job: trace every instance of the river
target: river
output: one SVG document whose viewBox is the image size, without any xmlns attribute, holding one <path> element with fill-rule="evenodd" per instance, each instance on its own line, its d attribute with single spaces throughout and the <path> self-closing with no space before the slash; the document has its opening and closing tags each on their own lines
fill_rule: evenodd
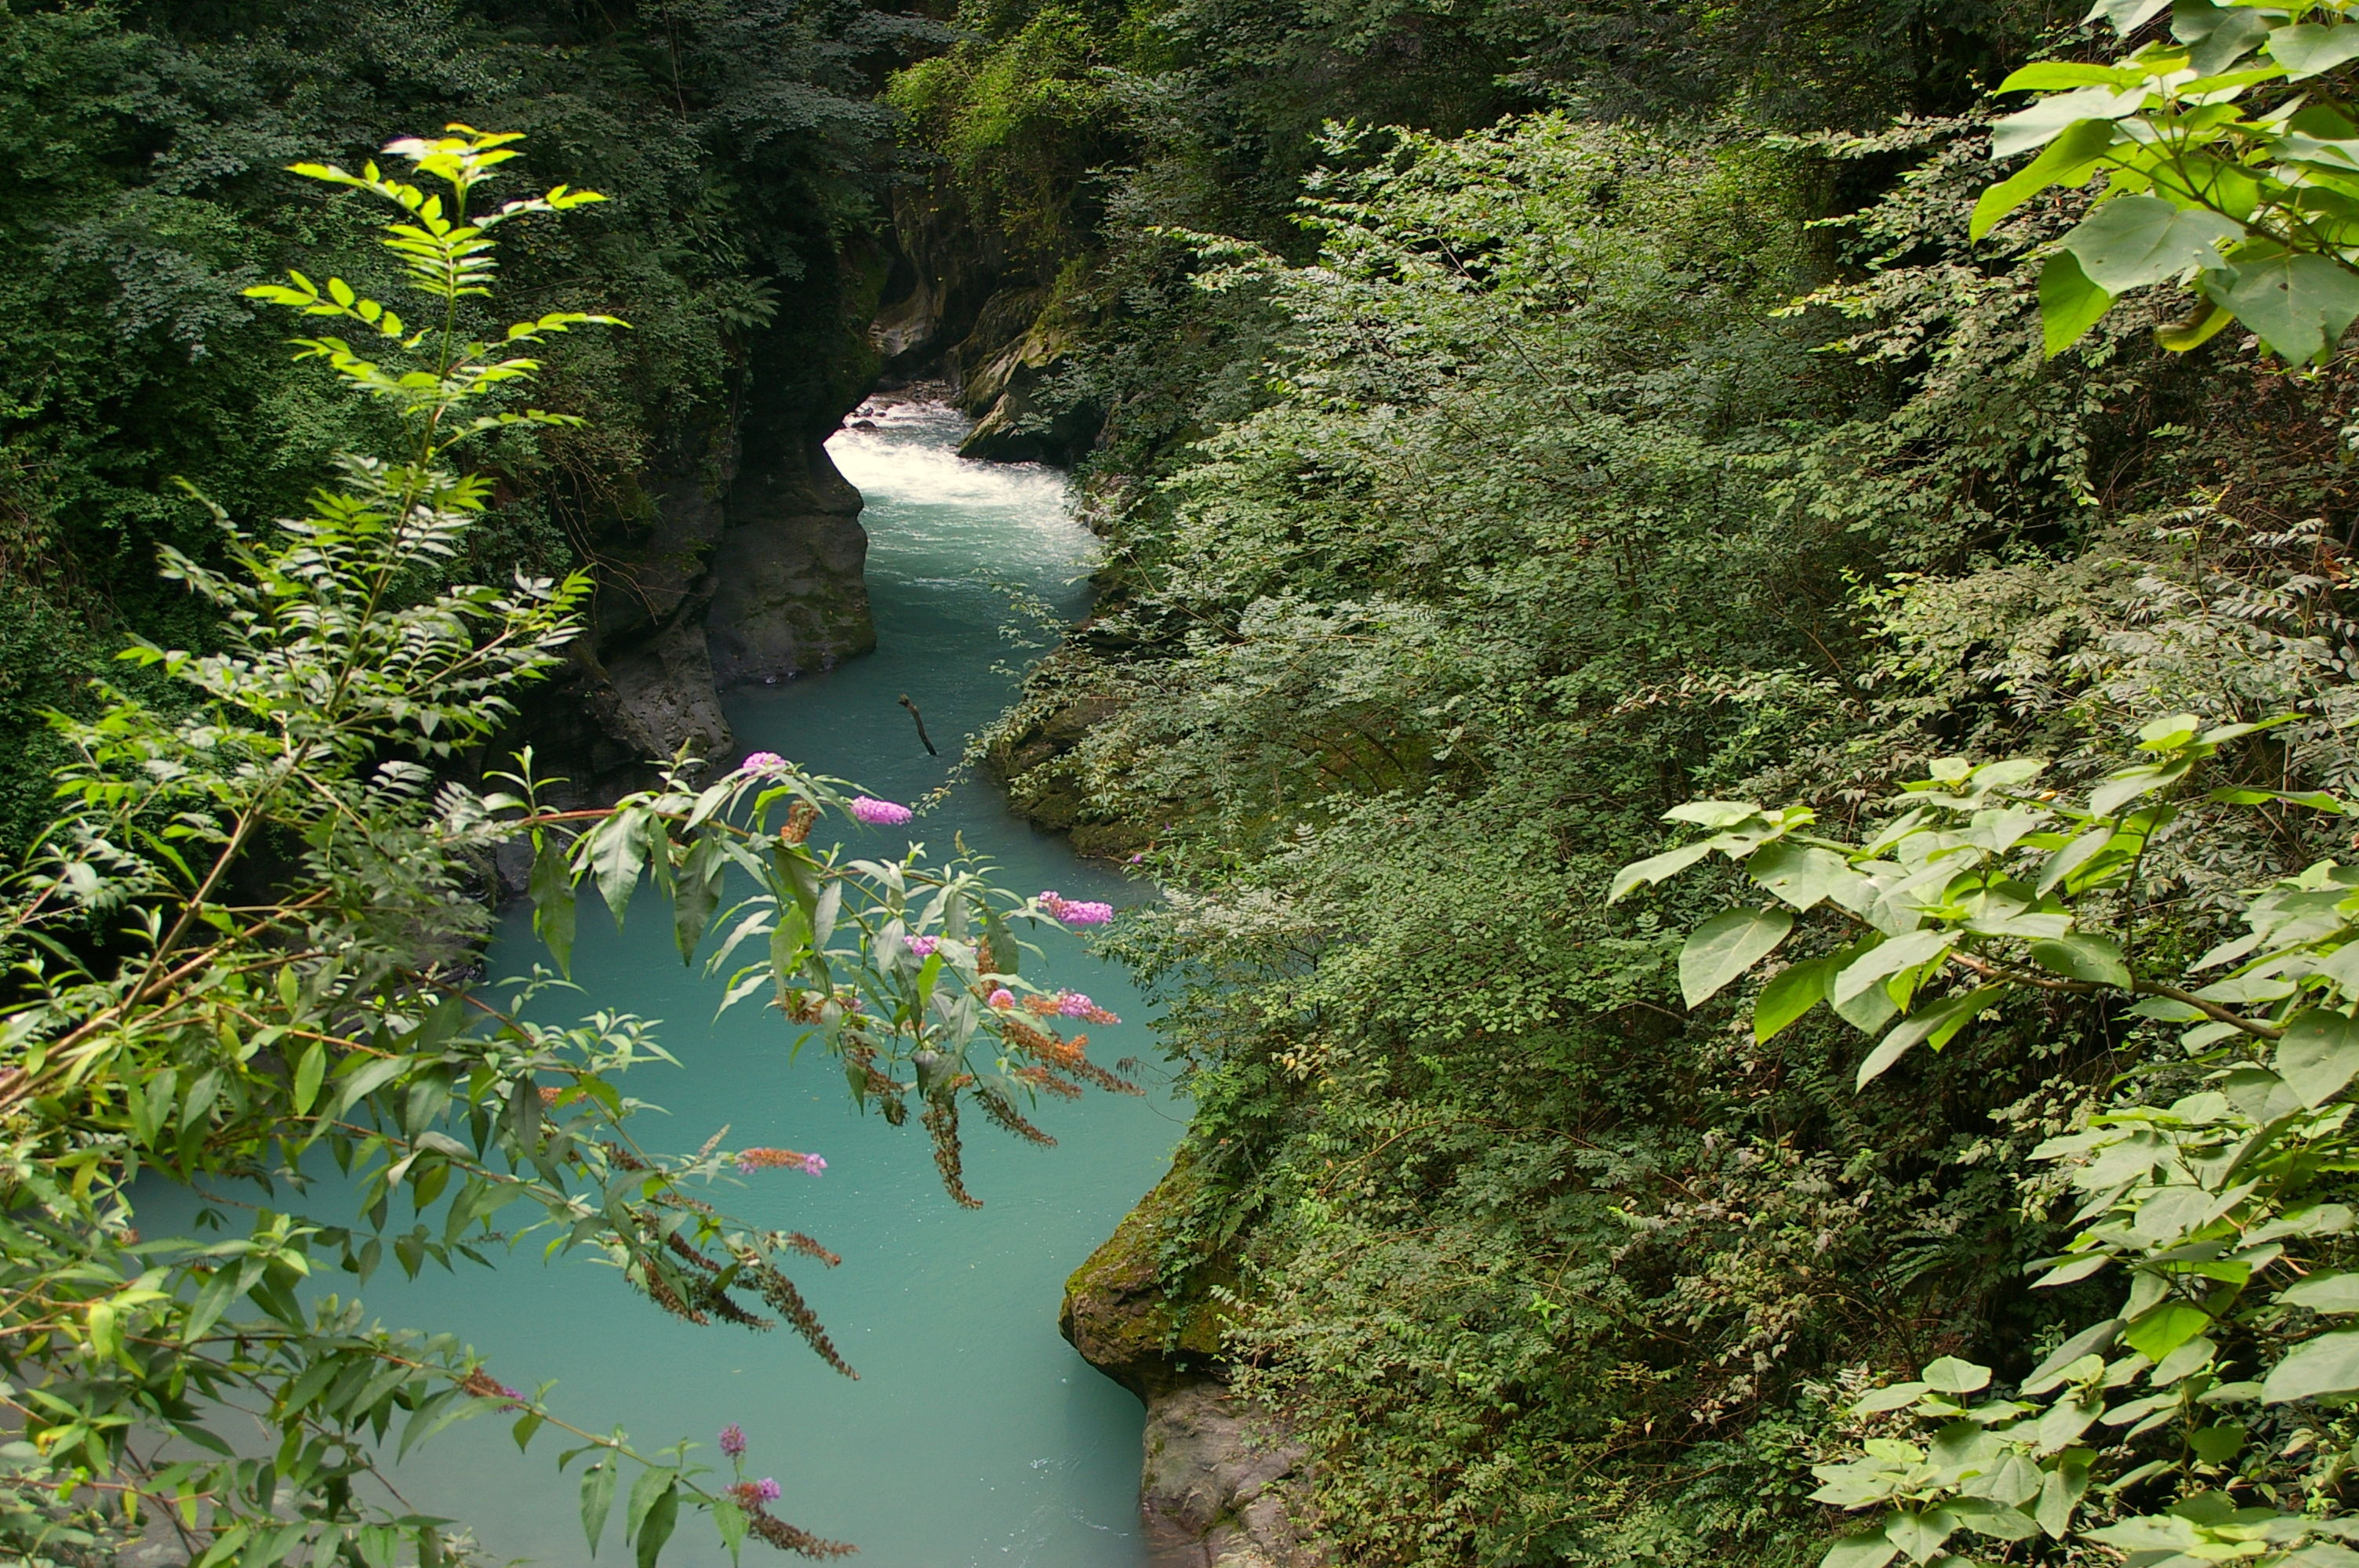
<svg viewBox="0 0 2359 1568">
<path fill-rule="evenodd" d="M 782 1145 L 825 1155 L 823 1177 L 763 1172 L 723 1202 L 748 1221 L 810 1233 L 843 1256 L 840 1269 L 804 1268 L 797 1279 L 861 1379 L 842 1379 L 787 1331 L 764 1335 L 674 1321 L 588 1261 L 543 1264 L 529 1243 L 496 1271 L 373 1279 L 365 1298 L 387 1321 L 453 1331 L 484 1354 L 495 1375 L 522 1388 L 557 1378 L 551 1408 L 585 1428 L 622 1422 L 643 1449 L 692 1440 L 709 1463 L 724 1422 L 744 1427 L 748 1474 L 778 1480 L 777 1515 L 827 1538 L 855 1542 L 870 1568 L 1131 1568 L 1144 1560 L 1136 1515 L 1143 1412 L 1136 1400 L 1080 1360 L 1055 1328 L 1061 1282 L 1161 1174 L 1183 1119 L 1153 1071 L 1148 1098 L 1044 1103 L 1036 1119 L 1060 1140 L 1051 1151 L 1018 1144 L 972 1118 L 966 1181 L 985 1207 L 962 1211 L 941 1192 L 921 1130 L 855 1114 L 834 1061 L 815 1051 L 790 1060 L 790 1033 L 772 1011 L 746 1005 L 714 1022 L 718 986 L 679 963 L 659 900 L 639 899 L 625 933 L 586 907 L 573 962 L 584 1005 L 655 1016 L 686 1070 L 651 1069 L 626 1087 L 667 1110 L 636 1124 L 642 1141 L 692 1150 L 725 1124 L 733 1145 Z M 962 418 L 935 405 L 865 408 L 875 428 L 840 431 L 829 449 L 867 499 L 868 578 L 880 646 L 832 672 L 735 695 L 728 715 L 742 741 L 910 803 L 949 780 L 964 735 L 992 719 L 1015 691 L 1006 665 L 1029 656 L 1002 634 L 1022 622 L 1009 590 L 1038 596 L 1068 621 L 1083 612 L 1093 539 L 1073 519 L 1060 475 L 958 460 Z M 449 1431 L 401 1467 L 397 1479 L 414 1506 L 472 1521 L 494 1557 L 585 1563 L 575 1473 L 556 1476 L 552 1433 L 520 1458 L 500 1421 L 484 1418 Z M 953 833 L 996 861 L 1002 885 L 1135 903 L 1144 891 L 1012 816 L 991 784 L 969 779 L 904 831 L 853 830 L 848 840 L 871 854 L 910 838 L 948 849 Z M 1122 1026 L 1091 1030 L 1094 1058 L 1158 1060 L 1126 976 L 1058 935 L 1043 970 L 1125 1015 Z M 720 1564 L 728 1559 L 701 1517 L 684 1517 L 666 1563 Z M 495 975 L 528 966 L 536 953 L 519 918 L 492 954 Z M 928 756 L 898 697 L 919 703 L 941 757 Z M 611 1525 L 601 1560 L 624 1560 Z"/>
</svg>

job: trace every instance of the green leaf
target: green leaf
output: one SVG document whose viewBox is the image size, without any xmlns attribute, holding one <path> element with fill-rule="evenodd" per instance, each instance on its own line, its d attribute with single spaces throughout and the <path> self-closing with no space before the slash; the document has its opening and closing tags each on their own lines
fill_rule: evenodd
<svg viewBox="0 0 2359 1568">
<path fill-rule="evenodd" d="M 2278 1293 L 2276 1300 L 2284 1304 L 2302 1307 L 2322 1314 L 2359 1313 L 2359 1272 L 2341 1271 L 2321 1271 L 2296 1281 Z"/>
<path fill-rule="evenodd" d="M 993 971 L 1002 975 L 1014 976 L 1018 974 L 1019 950 L 1004 920 L 996 910 L 985 903 L 982 912 L 983 933 L 989 946 Z"/>
<path fill-rule="evenodd" d="M 561 972 L 570 977 L 570 957 L 575 935 L 576 903 L 571 876 L 563 853 L 558 848 L 554 835 L 545 834 L 538 847 L 528 881 L 527 893 L 534 906 L 533 922 L 535 932 L 548 947 Z"/>
<path fill-rule="evenodd" d="M 2227 219 L 2206 211 L 2183 209 L 2158 197 L 2125 196 L 2103 202 L 2062 239 L 2062 247 L 2076 258 L 2087 281 L 2114 295 L 2174 278 L 2192 269 L 2224 270 L 2228 265 L 2219 247 L 2244 238 L 2241 229 Z"/>
<path fill-rule="evenodd" d="M 1708 839 L 1683 846 L 1624 867 L 1614 876 L 1609 892 L 1608 904 L 1613 903 L 1636 887 L 1661 881 L 1701 860 L 1712 850 Z M 995 956 L 998 954 L 999 945 L 995 938 L 993 945 Z M 1014 973 L 1012 966 L 1002 969 L 1004 973 Z"/>
<path fill-rule="evenodd" d="M 2234 322 L 2234 318 L 2208 296 L 2201 296 L 2195 302 L 2191 314 L 2182 320 L 2159 324 L 2155 330 L 2158 344 L 2169 352 L 2187 352 L 2208 341 Z"/>
<path fill-rule="evenodd" d="M 1788 966 L 1765 983 L 1756 1005 L 1753 1025 L 1756 1044 L 1766 1043 L 1803 1016 L 1825 998 L 1827 983 L 1835 964 L 1831 957 Z"/>
<path fill-rule="evenodd" d="M 661 1550 L 673 1531 L 677 1520 L 679 1491 L 676 1482 L 669 1479 L 649 1508 L 639 1526 L 636 1541 L 636 1568 L 656 1568 Z"/>
<path fill-rule="evenodd" d="M 2211 1325 L 2212 1315 L 2197 1306 L 2183 1303 L 2169 1303 L 2155 1307 L 2131 1322 L 2122 1334 L 2125 1344 L 2154 1362 L 2160 1363 L 2174 1350 Z"/>
<path fill-rule="evenodd" d="M 2087 1356 L 2104 1353 L 2115 1343 L 2122 1326 L 2120 1319 L 2107 1319 L 2076 1333 L 2035 1368 L 2019 1391 L 2026 1397 L 2038 1397 L 2060 1383 L 2067 1369 Z"/>
<path fill-rule="evenodd" d="M 2299 1400 L 2359 1391 L 2359 1328 L 2329 1333 L 2299 1344 L 2269 1371 L 2261 1396 L 2265 1403 L 2282 1403 Z"/>
<path fill-rule="evenodd" d="M 1730 910 L 1698 927 L 1686 943 L 1679 958 L 1679 972 L 1684 1002 L 1692 1010 L 1772 952 L 1792 929 L 1793 914 L 1785 909 Z"/>
<path fill-rule="evenodd" d="M 2359 58 L 2359 25 L 2327 26 L 2308 24 L 2277 27 L 2270 32 L 2266 48 L 2267 53 L 2288 70 L 2288 81 L 2299 81 L 2323 73 Z"/>
<path fill-rule="evenodd" d="M 2236 262 L 2232 281 L 2223 289 L 2217 279 L 2207 283 L 2206 292 L 2257 334 L 2270 349 L 2293 363 L 2322 360 L 2338 343 L 2354 319 L 2359 319 L 2359 276 L 2321 256 L 2285 254 L 2270 258 Z"/>
<path fill-rule="evenodd" d="M 2114 297 L 2087 278 L 2074 256 L 2068 251 L 2058 251 L 2044 262 L 2038 287 L 2045 357 L 2053 358 L 2082 338 L 2109 310 Z"/>
<path fill-rule="evenodd" d="M 602 1459 L 594 1463 L 584 1476 L 581 1498 L 581 1519 L 593 1558 L 612 1507 L 616 1474 L 611 1461 Z"/>
<path fill-rule="evenodd" d="M 1878 1077 L 1908 1051 L 1922 1042 L 1937 1051 L 1957 1034 L 2002 988 L 1992 987 L 1955 995 L 1925 1007 L 1891 1030 L 1859 1067 L 1855 1079 L 1855 1090 Z"/>
<path fill-rule="evenodd" d="M 2128 989 L 2134 982 L 2117 944 L 2094 935 L 2078 934 L 2030 944 L 2030 957 L 2050 972 L 2075 980 Z"/>
<path fill-rule="evenodd" d="M 1884 1412 L 1915 1404 L 1920 1400 L 1929 1390 L 1930 1384 L 1920 1381 L 1907 1381 L 1871 1390 L 1854 1404 L 1851 1412 L 1854 1416 Z"/>
<path fill-rule="evenodd" d="M 1871 1531 L 1840 1538 L 1832 1542 L 1820 1563 L 1819 1568 L 1883 1568 L 1899 1552 L 1899 1547 L 1888 1538 L 1884 1529 L 1880 1527 Z"/>
<path fill-rule="evenodd" d="M 651 1466 L 640 1474 L 631 1489 L 625 1511 L 625 1538 L 626 1542 L 636 1541 L 660 1495 L 674 1487 L 676 1473 L 668 1469 Z"/>
<path fill-rule="evenodd" d="M 2055 92 L 2093 85 L 2118 87 L 2134 85 L 2142 79 L 2138 71 L 2120 68 L 2066 61 L 2040 61 L 2017 69 L 1993 91 L 1994 95 L 2023 91 Z"/>
<path fill-rule="evenodd" d="M 308 1112 L 317 1097 L 326 1069 L 326 1054 L 324 1043 L 313 1042 L 298 1060 L 291 1089 L 293 1108 L 299 1115 Z"/>
<path fill-rule="evenodd" d="M 2145 95 L 2137 88 L 2118 93 L 2104 85 L 2092 85 L 2056 94 L 1998 120 L 1992 127 L 1992 157 L 1995 159 L 2008 158 L 2048 144 L 2074 124 L 2088 119 L 2115 119 L 2135 110 Z"/>
<path fill-rule="evenodd" d="M 2171 0 L 2097 0 L 2082 19 L 2083 24 L 2104 17 L 2111 24 L 2118 35 L 2125 37 L 2169 6 Z"/>
<path fill-rule="evenodd" d="M 2288 1027 L 2277 1048 L 2274 1069 L 2307 1107 L 2316 1108 L 2341 1091 L 2359 1072 L 2359 1023 L 2336 1012 L 2315 1009 L 2300 1014 Z"/>
<path fill-rule="evenodd" d="M 724 863 L 720 836 L 709 827 L 699 829 L 695 842 L 687 854 L 674 889 L 675 939 L 684 964 L 690 961 L 719 902 Z"/>
<path fill-rule="evenodd" d="M 2084 182 L 2095 169 L 2097 157 L 2114 142 L 2117 128 L 2112 120 L 2089 119 L 2073 122 L 2033 162 L 2006 179 L 1985 189 L 1974 206 L 1970 222 L 1970 238 L 1981 240 L 1995 223 L 2043 190 L 2058 185 L 2075 186 Z M 2027 73 L 2054 70 L 2103 71 L 2105 68 L 2043 65 L 2018 70 L 1999 91 L 2008 91 Z"/>
<path fill-rule="evenodd" d="M 1803 912 L 1829 900 L 1856 914 L 1864 909 L 1873 890 L 1869 878 L 1852 869 L 1844 857 L 1829 849 L 1782 839 L 1763 846 L 1744 862 L 1747 875 L 1774 896 Z"/>
<path fill-rule="evenodd" d="M 1890 977 L 1929 962 L 1947 952 L 1958 941 L 1957 934 L 1934 928 L 1907 933 L 1889 939 L 1854 957 L 1842 968 L 1831 983 L 1829 995 L 1838 1007 Z"/>
<path fill-rule="evenodd" d="M 1928 1387 L 1936 1391 L 1950 1394 L 1966 1394 L 1978 1391 L 1987 1387 L 1991 1379 L 1990 1368 L 1952 1357 L 1944 1357 L 1923 1368 L 1922 1377 Z"/>
</svg>

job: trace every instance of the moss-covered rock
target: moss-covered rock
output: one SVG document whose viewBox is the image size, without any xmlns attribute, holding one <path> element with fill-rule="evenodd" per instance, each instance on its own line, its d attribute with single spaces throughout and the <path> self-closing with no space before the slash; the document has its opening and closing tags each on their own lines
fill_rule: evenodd
<svg viewBox="0 0 2359 1568">
<path fill-rule="evenodd" d="M 1059 1325 L 1063 1335 L 1092 1365 L 1149 1401 L 1210 1374 L 1217 1360 L 1225 1310 L 1212 1296 L 1215 1290 L 1234 1287 L 1234 1264 L 1223 1256 L 1196 1260 L 1180 1270 L 1176 1286 L 1167 1274 L 1167 1263 L 1198 1180 L 1184 1150 L 1172 1169 L 1068 1280 Z"/>
</svg>

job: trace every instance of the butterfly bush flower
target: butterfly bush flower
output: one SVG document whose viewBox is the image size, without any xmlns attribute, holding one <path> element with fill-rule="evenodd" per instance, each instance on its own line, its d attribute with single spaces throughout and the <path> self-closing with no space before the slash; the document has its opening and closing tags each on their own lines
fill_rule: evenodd
<svg viewBox="0 0 2359 1568">
<path fill-rule="evenodd" d="M 995 1009 L 1004 1009 L 1013 1007 L 1016 1000 L 1014 993 L 1006 987 L 994 989 L 987 998 L 987 1005 Z"/>
<path fill-rule="evenodd" d="M 772 1168 L 799 1169 L 812 1176 L 819 1176 L 827 1168 L 827 1162 L 820 1155 L 803 1153 L 782 1148 L 756 1147 L 743 1151 L 736 1157 L 736 1167 L 740 1173 Z"/>
<path fill-rule="evenodd" d="M 766 1502 L 777 1500 L 782 1495 L 782 1489 L 777 1482 L 772 1477 L 763 1477 L 756 1483 L 756 1495 L 761 1501 Z"/>
<path fill-rule="evenodd" d="M 933 935 L 904 937 L 905 946 L 914 954 L 921 958 L 932 956 L 937 949 L 940 939 Z"/>
<path fill-rule="evenodd" d="M 899 826 L 911 821 L 914 813 L 908 807 L 897 804 L 863 795 L 854 799 L 850 806 L 851 814 L 858 820 L 866 824 L 883 826 Z"/>
<path fill-rule="evenodd" d="M 760 751 L 750 754 L 740 763 L 737 771 L 744 773 L 758 774 L 784 772 L 788 765 L 785 758 L 776 752 Z"/>
<path fill-rule="evenodd" d="M 745 1435 L 740 1426 L 734 1422 L 723 1427 L 719 1435 L 719 1447 L 723 1454 L 733 1459 L 739 1458 L 745 1454 L 746 1446 Z"/>
<path fill-rule="evenodd" d="M 1045 890 L 1037 896 L 1039 906 L 1049 916 L 1070 925 L 1104 925 L 1111 921 L 1114 913 L 1111 904 L 1103 902 L 1066 900 L 1054 890 Z"/>
</svg>

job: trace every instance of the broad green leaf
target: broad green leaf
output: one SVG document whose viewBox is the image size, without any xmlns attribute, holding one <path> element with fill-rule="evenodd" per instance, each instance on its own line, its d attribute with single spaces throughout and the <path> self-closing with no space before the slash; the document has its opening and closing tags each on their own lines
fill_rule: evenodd
<svg viewBox="0 0 2359 1568">
<path fill-rule="evenodd" d="M 1906 1381 L 1872 1390 L 1852 1405 L 1854 1416 L 1883 1412 L 1903 1408 L 1919 1402 L 1929 1390 L 1930 1385 L 1921 1381 Z"/>
<path fill-rule="evenodd" d="M 2359 276 L 2322 256 L 2288 254 L 2260 260 L 2239 260 L 2224 290 L 2218 280 L 2208 281 L 2206 292 L 2261 337 L 2269 348 L 2293 363 L 2320 361 L 2337 345 L 2354 319 L 2359 318 Z"/>
<path fill-rule="evenodd" d="M 2269 1371 L 2261 1395 L 2264 1402 L 2272 1404 L 2359 1391 L 2359 1328 L 2332 1332 L 2299 1344 Z"/>
<path fill-rule="evenodd" d="M 2114 120 L 2135 111 L 2146 95 L 2141 88 L 2118 92 L 2102 85 L 2085 87 L 2050 96 L 1995 122 L 1992 133 L 1992 158 L 2006 159 L 2047 145 L 2075 123 L 2089 119 Z"/>
<path fill-rule="evenodd" d="M 1764 889 L 1798 910 L 1806 911 L 1829 899 L 1854 914 L 1864 910 L 1873 892 L 1869 879 L 1851 868 L 1844 857 L 1830 849 L 1781 839 L 1765 845 L 1744 862 L 1747 874 Z"/>
<path fill-rule="evenodd" d="M 1830 985 L 1830 997 L 1838 1006 L 1900 971 L 1923 965 L 1947 952 L 1959 939 L 1955 933 L 1929 928 L 1892 937 L 1852 959 L 1840 969 Z"/>
<path fill-rule="evenodd" d="M 2274 1069 L 2306 1106 L 2315 1108 L 2340 1092 L 2359 1072 L 2359 1022 L 2327 1010 L 2314 1009 L 2297 1016 L 2277 1045 Z"/>
<path fill-rule="evenodd" d="M 2117 945 L 2104 937 L 2085 934 L 2076 934 L 2030 944 L 2030 957 L 2048 971 L 2071 979 L 2128 989 L 2134 982 Z"/>
<path fill-rule="evenodd" d="M 1686 943 L 1679 958 L 1679 974 L 1685 1005 L 1692 1010 L 1772 952 L 1791 930 L 1794 916 L 1785 909 L 1730 910 L 1698 927 Z"/>
<path fill-rule="evenodd" d="M 1697 841 L 1624 867 L 1614 875 L 1610 887 L 1608 903 L 1614 903 L 1636 887 L 1663 881 L 1701 860 L 1712 851 L 1710 841 Z M 1001 967 L 1002 973 L 1015 973 L 1013 964 Z M 994 940 L 995 957 L 998 952 L 998 942 Z"/>
<path fill-rule="evenodd" d="M 2234 322 L 2234 318 L 2207 295 L 2196 299 L 2191 315 L 2179 321 L 2163 323 L 2156 328 L 2157 342 L 2169 352 L 2187 352 L 2208 341 Z"/>
<path fill-rule="evenodd" d="M 2044 1394 L 2062 1381 L 2067 1369 L 2085 1357 L 2103 1353 L 2115 1343 L 2122 1326 L 2119 1318 L 2102 1321 L 2073 1335 L 2033 1369 L 2019 1391 L 2027 1398 Z"/>
<path fill-rule="evenodd" d="M 1763 815 L 1762 808 L 1756 803 L 1715 800 L 1696 800 L 1678 805 L 1663 814 L 1664 820 L 1690 823 L 1714 829 L 1729 827 Z"/>
<path fill-rule="evenodd" d="M 1859 1067 L 1855 1079 L 1855 1089 L 1864 1087 L 1920 1043 L 1938 1050 L 1964 1027 L 1999 990 L 1995 986 L 1950 997 L 1925 1007 L 1892 1029 Z"/>
<path fill-rule="evenodd" d="M 2058 251 L 2044 262 L 2038 287 L 2045 356 L 2052 359 L 2082 338 L 2109 310 L 2114 297 L 2088 278 L 2069 251 Z"/>
<path fill-rule="evenodd" d="M 2321 1271 L 2296 1281 L 2278 1293 L 2277 1298 L 2281 1303 L 2301 1307 L 2322 1314 L 2359 1313 L 2359 1271 Z"/>
<path fill-rule="evenodd" d="M 2083 24 L 2104 18 L 2111 24 L 2116 33 L 2125 38 L 2169 7 L 2172 0 L 2097 0 L 2082 19 Z"/>
<path fill-rule="evenodd" d="M 1764 984 L 1756 1006 L 1753 1025 L 1756 1044 L 1767 1043 L 1825 999 L 1827 982 L 1832 971 L 1834 959 L 1826 957 L 1788 966 Z"/>
<path fill-rule="evenodd" d="M 1948 1394 L 1965 1394 L 1978 1391 L 1987 1387 L 1991 1379 L 1991 1369 L 1953 1357 L 1944 1357 L 1923 1368 L 1922 1378 L 1930 1390 Z"/>
<path fill-rule="evenodd" d="M 2229 265 L 2218 246 L 2242 239 L 2242 230 L 2225 218 L 2201 210 L 2184 210 L 2161 198 L 2124 195 L 2100 204 L 2061 240 L 2062 247 L 2076 258 L 2088 282 L 2114 295 L 2176 278 L 2190 270 L 2223 270 Z"/>
<path fill-rule="evenodd" d="M 581 1496 L 581 1519 L 592 1553 L 594 1558 L 612 1506 L 615 1482 L 615 1473 L 612 1460 L 601 1460 L 592 1465 L 584 1476 Z"/>
<path fill-rule="evenodd" d="M 2130 1323 L 2123 1332 L 2124 1343 L 2151 1361 L 2160 1363 L 2172 1352 L 2211 1325 L 2214 1319 L 2201 1308 L 2185 1303 L 2168 1303 L 2151 1309 Z"/>
<path fill-rule="evenodd" d="M 2008 178 L 1986 189 L 1977 200 L 1970 221 L 1970 237 L 1979 241 L 1999 221 L 2044 190 L 2058 185 L 2076 186 L 2084 182 L 2096 168 L 2096 159 L 2115 140 L 2116 124 L 2104 118 L 2075 121 L 2041 152 L 2038 158 Z M 2010 84 L 2028 71 L 2050 69 L 2038 65 L 2016 73 Z M 2069 70 L 2088 70 L 2104 68 L 2065 67 Z"/>
<path fill-rule="evenodd" d="M 1963 1522 L 1959 1516 L 1944 1508 L 1930 1508 L 1919 1512 L 1901 1510 L 1886 1520 L 1885 1534 L 1914 1561 L 1924 1564 L 1939 1554 L 1947 1540 Z"/>
<path fill-rule="evenodd" d="M 2331 26 L 2310 24 L 2275 28 L 2269 33 L 2266 51 L 2288 70 L 2288 81 L 2299 81 L 2329 71 L 2359 58 L 2359 23 Z"/>
<path fill-rule="evenodd" d="M 2134 85 L 2142 80 L 2142 74 L 2135 70 L 2067 61 L 2040 61 L 2013 70 L 1993 92 L 1995 95 L 2022 91 L 2055 92 L 2093 85 L 2119 88 Z"/>
<path fill-rule="evenodd" d="M 1899 1553 L 1899 1547 L 1887 1537 L 1884 1529 L 1879 1528 L 1866 1532 L 1840 1538 L 1832 1543 L 1819 1563 L 1819 1568 L 1882 1568 Z"/>
</svg>

